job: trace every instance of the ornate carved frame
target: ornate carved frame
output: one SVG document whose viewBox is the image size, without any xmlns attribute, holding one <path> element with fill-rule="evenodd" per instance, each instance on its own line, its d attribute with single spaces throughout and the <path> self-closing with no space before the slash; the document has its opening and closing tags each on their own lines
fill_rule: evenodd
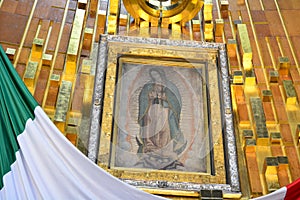
<svg viewBox="0 0 300 200">
<path fill-rule="evenodd" d="M 97 70 L 95 80 L 92 109 L 88 152 L 88 156 L 92 161 L 97 162 L 100 166 L 125 182 L 153 193 L 162 194 L 171 194 L 197 196 L 200 190 L 222 190 L 224 195 L 240 195 L 240 188 L 236 144 L 234 129 L 233 115 L 231 101 L 230 82 L 226 50 L 225 44 L 163 39 L 105 35 L 101 35 L 100 47 L 98 53 Z M 194 173 L 174 172 L 165 172 L 161 170 L 157 172 L 147 172 L 116 170 L 108 169 L 108 159 L 103 157 L 103 155 L 109 156 L 110 151 L 106 150 L 111 143 L 113 103 L 114 87 L 117 70 L 116 69 L 118 55 L 122 54 L 133 55 L 149 55 L 149 51 L 157 56 L 175 52 L 177 56 L 186 57 L 189 59 L 198 55 L 205 56 L 208 62 L 218 67 L 218 92 L 220 100 L 220 114 L 222 134 L 218 141 L 214 141 L 219 157 L 214 157 L 216 165 L 216 174 L 208 176 Z M 163 180 L 155 179 L 155 177 L 162 177 Z M 224 152 L 219 153 L 220 150 Z"/>
</svg>

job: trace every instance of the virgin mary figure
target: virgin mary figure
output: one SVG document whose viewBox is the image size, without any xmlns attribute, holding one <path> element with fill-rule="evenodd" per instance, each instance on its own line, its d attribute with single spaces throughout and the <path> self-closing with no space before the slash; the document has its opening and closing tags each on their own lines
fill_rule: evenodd
<svg viewBox="0 0 300 200">
<path fill-rule="evenodd" d="M 139 109 L 138 122 L 140 126 L 140 132 L 137 137 L 137 142 L 139 146 L 138 153 L 141 153 L 141 158 L 137 165 L 147 168 L 162 169 L 176 169 L 183 164 L 178 161 L 178 157 L 184 150 L 187 143 L 180 129 L 180 116 L 182 105 L 180 93 L 175 84 L 167 80 L 165 73 L 162 69 L 152 68 L 148 71 L 151 78 L 149 82 L 144 85 L 139 95 Z"/>
</svg>

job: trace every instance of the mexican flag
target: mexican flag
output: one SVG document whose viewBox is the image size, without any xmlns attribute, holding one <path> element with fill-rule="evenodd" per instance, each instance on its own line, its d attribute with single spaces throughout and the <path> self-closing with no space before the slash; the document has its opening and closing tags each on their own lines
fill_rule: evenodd
<svg viewBox="0 0 300 200">
<path fill-rule="evenodd" d="M 56 127 L 44 112 L 27 89 L 7 57 L 0 45 L 0 176 L 0 200 L 50 199 L 60 200 L 73 199 L 137 199 L 163 199 L 163 198 L 149 194 L 138 189 L 123 182 L 109 174 L 92 162 L 73 146 Z"/>
</svg>

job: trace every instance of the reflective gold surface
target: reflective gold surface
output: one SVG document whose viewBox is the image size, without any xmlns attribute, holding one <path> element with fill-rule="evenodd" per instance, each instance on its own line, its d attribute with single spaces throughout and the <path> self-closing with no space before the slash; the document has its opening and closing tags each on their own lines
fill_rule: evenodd
<svg viewBox="0 0 300 200">
<path fill-rule="evenodd" d="M 159 18 L 162 18 L 162 24 L 170 24 L 174 23 L 179 22 L 183 24 L 189 20 L 190 20 L 198 13 L 201 8 L 203 4 L 203 0 L 184 0 L 176 2 L 174 5 L 161 8 L 151 5 L 147 1 L 143 0 L 124 0 L 123 2 L 126 9 L 136 20 L 140 18 L 146 21 L 156 22 L 159 21 Z"/>
</svg>

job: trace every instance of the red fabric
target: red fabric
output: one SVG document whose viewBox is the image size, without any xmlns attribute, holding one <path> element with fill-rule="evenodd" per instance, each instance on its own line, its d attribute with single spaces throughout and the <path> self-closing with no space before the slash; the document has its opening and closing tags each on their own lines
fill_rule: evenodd
<svg viewBox="0 0 300 200">
<path fill-rule="evenodd" d="M 285 200 L 300 200 L 300 178 L 290 184 L 286 186 L 287 188 L 287 194 L 286 192 Z"/>
</svg>

